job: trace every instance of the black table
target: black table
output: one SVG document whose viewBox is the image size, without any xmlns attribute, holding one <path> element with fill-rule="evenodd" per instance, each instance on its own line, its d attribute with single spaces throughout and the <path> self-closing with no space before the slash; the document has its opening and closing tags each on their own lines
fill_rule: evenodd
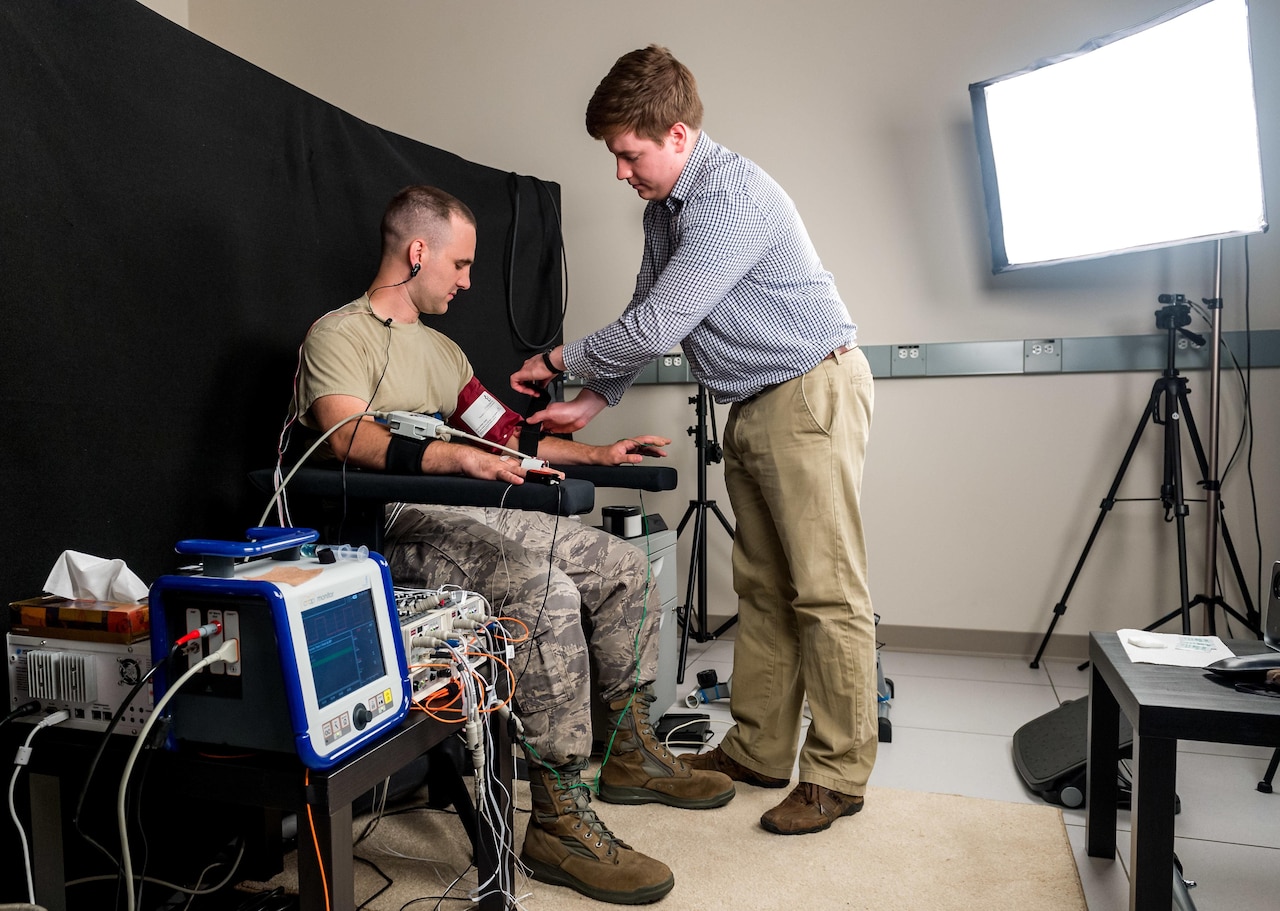
<svg viewBox="0 0 1280 911">
<path fill-rule="evenodd" d="M 1131 663 L 1116 632 L 1090 633 L 1091 672 L 1088 729 L 1088 763 L 1086 817 L 1088 856 L 1115 858 L 1118 785 L 1115 771 L 1119 757 L 1119 711 L 1123 711 L 1133 728 L 1130 900 L 1130 911 L 1167 911 L 1172 907 L 1177 745 L 1179 739 L 1266 746 L 1280 745 L 1280 699 L 1237 692 L 1200 669 Z M 1259 653 L 1268 649 L 1258 640 L 1224 640 L 1236 655 Z"/>
<path fill-rule="evenodd" d="M 208 759 L 182 752 L 162 755 L 164 764 L 189 781 L 217 781 L 220 798 L 245 806 L 298 813 L 298 849 L 299 911 L 355 911 L 352 818 L 352 802 L 455 732 L 459 726 L 438 721 L 412 710 L 400 726 L 352 757 L 325 771 L 307 771 L 296 757 L 266 753 L 243 759 Z M 62 782 L 74 778 L 54 762 L 62 751 L 45 749 L 34 754 L 29 783 L 32 806 L 31 844 L 42 849 L 32 853 L 37 900 L 51 911 L 64 909 L 61 814 Z M 496 747 L 494 777 L 504 832 L 512 832 L 512 808 L 509 800 L 514 772 L 511 740 L 506 724 L 495 714 L 490 716 Z M 483 818 L 479 818 L 474 860 L 483 883 L 503 864 L 505 882 L 512 882 L 513 851 Z M 485 911 L 506 909 L 505 898 L 495 892 L 479 903 Z M 315 844 L 311 838 L 308 808 L 315 827 Z M 327 904 L 322 883 L 327 884 L 330 900 Z M 58 733 L 78 735 L 85 732 L 69 731 Z"/>
</svg>

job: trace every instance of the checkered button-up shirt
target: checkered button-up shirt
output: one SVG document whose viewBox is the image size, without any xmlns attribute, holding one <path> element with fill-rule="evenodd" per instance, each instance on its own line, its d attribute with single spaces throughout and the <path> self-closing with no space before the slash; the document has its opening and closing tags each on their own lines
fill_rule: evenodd
<svg viewBox="0 0 1280 911">
<path fill-rule="evenodd" d="M 745 400 L 767 388 L 806 373 L 835 349 L 856 342 L 856 328 L 830 274 L 823 267 L 793 203 L 777 183 L 753 163 L 716 143 L 702 133 L 668 199 L 648 202 L 644 215 L 645 247 L 633 296 L 619 320 L 584 338 L 564 345 L 566 369 L 587 379 L 587 386 L 615 405 L 643 366 L 678 345 L 684 350 L 692 374 L 721 404 Z"/>
</svg>

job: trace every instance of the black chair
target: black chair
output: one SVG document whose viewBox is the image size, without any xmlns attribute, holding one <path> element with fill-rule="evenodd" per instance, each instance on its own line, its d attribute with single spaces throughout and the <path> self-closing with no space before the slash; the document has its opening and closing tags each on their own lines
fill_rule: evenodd
<svg viewBox="0 0 1280 911">
<path fill-rule="evenodd" d="M 656 492 L 675 489 L 678 477 L 676 469 L 665 466 L 630 465 L 626 466 L 570 466 L 564 470 L 566 477 L 557 485 L 530 483 L 519 485 L 454 476 L 400 475 L 350 468 L 300 468 L 290 479 L 285 492 L 294 495 L 291 511 L 307 518 L 297 524 L 319 529 L 324 541 L 366 546 L 380 553 L 384 542 L 384 521 L 386 505 L 396 502 L 464 506 L 503 507 L 570 516 L 589 512 L 595 507 L 594 496 L 596 486 Z M 259 469 L 249 475 L 254 485 L 267 494 L 274 493 L 274 469 Z"/>
</svg>

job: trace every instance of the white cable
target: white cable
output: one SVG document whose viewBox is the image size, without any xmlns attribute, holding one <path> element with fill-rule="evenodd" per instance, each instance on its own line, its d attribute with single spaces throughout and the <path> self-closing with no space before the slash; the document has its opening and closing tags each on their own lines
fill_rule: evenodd
<svg viewBox="0 0 1280 911">
<path fill-rule="evenodd" d="M 353 420 L 358 420 L 363 417 L 368 416 L 376 418 L 385 416 L 385 412 L 363 411 L 351 415 L 340 421 L 327 430 L 304 452 L 290 471 L 276 486 L 275 490 L 257 524 L 260 527 L 264 525 L 273 508 L 281 498 L 287 485 L 299 469 L 304 467 L 308 458 L 339 428 Z"/>
<path fill-rule="evenodd" d="M 16 810 L 14 795 L 17 779 L 22 768 L 29 763 L 31 752 L 30 745 L 37 732 L 45 728 L 69 719 L 69 713 L 63 709 L 49 715 L 36 724 L 15 757 L 15 768 L 8 791 L 8 803 L 11 816 L 18 831 L 22 845 L 29 900 L 31 904 L 35 905 L 33 874 L 28 843 L 25 832 Z"/>
<path fill-rule="evenodd" d="M 475 800 L 478 814 L 489 826 L 501 850 L 514 854 L 510 831 L 501 808 L 500 794 L 509 805 L 514 801 L 509 791 L 498 778 L 496 772 L 498 763 L 489 763 L 489 775 L 476 775 Z M 503 896 L 507 907 L 518 909 L 523 908 L 519 896 L 515 895 L 515 883 L 508 878 L 506 863 L 499 861 L 494 874 L 483 882 L 478 882 L 469 897 L 476 901 L 496 892 Z M 485 692 L 485 711 L 490 714 L 496 712 L 500 718 L 515 722 L 518 736 L 522 735 L 522 726 L 517 716 L 511 712 L 509 704 L 498 701 L 496 686 L 491 685 Z M 496 756 L 497 747 L 492 724 L 485 724 L 484 729 L 485 748 L 488 755 Z M 490 662 L 493 679 L 501 672 L 496 662 Z M 519 869 L 518 861 L 512 864 L 512 869 Z"/>
<path fill-rule="evenodd" d="M 125 911 L 133 911 L 135 904 L 134 880 L 128 840 L 126 805 L 128 783 L 137 757 L 146 743 L 151 728 L 171 699 L 191 677 L 213 664 L 219 662 L 233 663 L 238 660 L 239 644 L 237 639 L 229 639 L 218 649 L 187 670 L 164 695 L 155 706 L 143 726 L 125 763 L 118 792 L 117 817 L 121 850 L 121 865 L 125 880 L 127 901 Z"/>
<path fill-rule="evenodd" d="M 195 887 L 184 886 L 151 876 L 141 875 L 135 878 L 140 882 L 156 885 L 178 892 L 192 896 L 212 894 L 229 885 L 239 866 L 245 851 L 245 844 L 242 838 L 236 857 L 230 861 L 216 861 L 210 864 L 201 875 L 202 878 L 210 869 L 223 864 L 231 864 L 227 873 L 219 883 L 201 888 L 198 881 Z M 86 876 L 67 881 L 64 885 L 68 887 L 95 882 L 116 881 L 120 878 L 117 873 Z"/>
<path fill-rule="evenodd" d="M 484 447 L 498 449 L 523 461 L 529 456 L 522 452 L 455 428 L 436 418 L 412 412 L 399 411 L 388 414 L 393 416 L 398 414 L 418 418 L 429 418 L 432 422 L 430 429 L 432 439 L 447 441 L 456 436 L 478 444 Z M 406 434 L 397 434 L 412 438 L 420 438 Z"/>
</svg>

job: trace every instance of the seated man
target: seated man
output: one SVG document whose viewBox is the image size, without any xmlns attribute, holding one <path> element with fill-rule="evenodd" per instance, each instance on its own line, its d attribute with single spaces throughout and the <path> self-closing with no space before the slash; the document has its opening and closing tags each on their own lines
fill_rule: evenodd
<svg viewBox="0 0 1280 911">
<path fill-rule="evenodd" d="M 692 770 L 659 743 L 647 718 L 657 659 L 658 597 L 649 588 L 647 559 L 639 549 L 592 527 L 535 512 L 401 504 L 389 509 L 386 553 L 396 584 L 434 588 L 453 584 L 487 597 L 494 613 L 515 617 L 530 628 L 510 664 L 515 677 L 515 708 L 524 725 L 533 807 L 520 859 L 539 880 L 567 886 L 600 900 L 630 903 L 653 901 L 668 893 L 675 882 L 668 867 L 620 842 L 590 809 L 589 790 L 579 779 L 592 750 L 588 648 L 597 664 L 600 693 L 618 730 L 600 778 L 600 798 L 623 803 L 658 802 L 682 808 L 716 808 L 734 797 L 733 783 L 721 772 Z M 358 467 L 407 473 L 458 474 L 520 485 L 526 473 L 519 460 L 464 443 L 406 440 L 367 416 L 341 423 L 362 412 L 396 410 L 450 416 L 474 372 L 458 345 L 419 321 L 420 314 L 443 314 L 456 293 L 467 288 L 476 245 L 475 217 L 463 203 L 438 189 L 414 185 L 394 196 L 383 217 L 381 263 L 366 295 L 318 319 L 307 334 L 301 358 L 294 412 L 309 427 L 322 432 L 341 424 L 327 440 L 328 455 Z M 602 447 L 551 437 L 540 440 L 537 455 L 552 464 L 623 464 L 641 461 L 641 451 L 660 453 L 669 440 L 643 436 Z"/>
</svg>

